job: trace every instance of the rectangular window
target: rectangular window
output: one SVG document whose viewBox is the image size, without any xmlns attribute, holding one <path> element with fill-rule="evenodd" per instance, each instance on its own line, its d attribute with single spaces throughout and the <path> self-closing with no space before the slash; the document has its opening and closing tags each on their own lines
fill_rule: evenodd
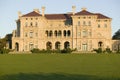
<svg viewBox="0 0 120 80">
<path fill-rule="evenodd" d="M 83 31 L 83 37 L 87 37 L 87 31 Z"/>
<path fill-rule="evenodd" d="M 38 37 L 38 33 L 36 33 L 36 37 Z"/>
<path fill-rule="evenodd" d="M 25 33 L 25 37 L 27 37 L 27 33 Z"/>
<path fill-rule="evenodd" d="M 90 22 L 89 20 L 88 25 L 91 26 L 91 21 Z"/>
<path fill-rule="evenodd" d="M 34 47 L 34 45 L 30 43 L 29 45 L 29 49 L 32 50 Z"/>
<path fill-rule="evenodd" d="M 104 24 L 104 27 L 107 28 L 107 24 Z"/>
<path fill-rule="evenodd" d="M 87 22 L 83 21 L 83 25 L 86 25 L 86 23 Z"/>
<path fill-rule="evenodd" d="M 78 26 L 80 26 L 80 21 L 78 21 Z"/>
<path fill-rule="evenodd" d="M 98 28 L 100 28 L 100 24 L 98 24 Z"/>
<path fill-rule="evenodd" d="M 29 34 L 30 38 L 33 38 L 33 32 L 30 32 L 30 36 Z"/>
</svg>

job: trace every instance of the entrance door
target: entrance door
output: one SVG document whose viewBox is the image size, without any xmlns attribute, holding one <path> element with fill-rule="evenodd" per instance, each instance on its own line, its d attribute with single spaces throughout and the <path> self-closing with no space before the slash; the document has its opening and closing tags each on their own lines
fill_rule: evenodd
<svg viewBox="0 0 120 80">
<path fill-rule="evenodd" d="M 82 44 L 82 51 L 87 51 L 87 44 Z"/>
</svg>

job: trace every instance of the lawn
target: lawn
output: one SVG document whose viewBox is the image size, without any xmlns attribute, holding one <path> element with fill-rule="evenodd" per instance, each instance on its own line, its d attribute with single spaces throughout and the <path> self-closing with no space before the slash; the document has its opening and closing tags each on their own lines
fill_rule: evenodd
<svg viewBox="0 0 120 80">
<path fill-rule="evenodd" d="M 85 53 L 87 54 L 17 54 L 19 55 L 12 54 L 4 55 L 0 55 L 0 80 L 120 80 L 120 54 L 89 54 Z"/>
</svg>

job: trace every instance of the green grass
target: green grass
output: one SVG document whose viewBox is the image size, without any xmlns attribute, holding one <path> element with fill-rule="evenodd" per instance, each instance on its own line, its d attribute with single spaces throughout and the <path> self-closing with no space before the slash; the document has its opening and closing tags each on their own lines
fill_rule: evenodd
<svg viewBox="0 0 120 80">
<path fill-rule="evenodd" d="M 120 54 L 22 54 L 16 55 L 10 54 L 8 55 L 0 55 L 0 80 L 84 80 L 82 79 L 87 80 L 119 80 L 120 78 Z"/>
</svg>

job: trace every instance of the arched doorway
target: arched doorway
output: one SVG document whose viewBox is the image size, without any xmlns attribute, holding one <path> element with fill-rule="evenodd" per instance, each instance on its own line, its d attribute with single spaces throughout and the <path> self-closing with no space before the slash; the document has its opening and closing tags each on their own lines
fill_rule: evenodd
<svg viewBox="0 0 120 80">
<path fill-rule="evenodd" d="M 56 42 L 55 45 L 55 49 L 60 49 L 60 42 Z"/>
<path fill-rule="evenodd" d="M 101 48 L 102 48 L 103 44 L 103 42 L 101 41 L 98 42 L 98 47 Z"/>
<path fill-rule="evenodd" d="M 52 43 L 51 42 L 47 42 L 46 45 L 46 49 L 52 49 Z"/>
<path fill-rule="evenodd" d="M 16 42 L 15 45 L 15 51 L 19 51 L 19 43 Z"/>
<path fill-rule="evenodd" d="M 64 49 L 66 49 L 70 47 L 70 44 L 67 40 L 64 44 Z"/>
</svg>

